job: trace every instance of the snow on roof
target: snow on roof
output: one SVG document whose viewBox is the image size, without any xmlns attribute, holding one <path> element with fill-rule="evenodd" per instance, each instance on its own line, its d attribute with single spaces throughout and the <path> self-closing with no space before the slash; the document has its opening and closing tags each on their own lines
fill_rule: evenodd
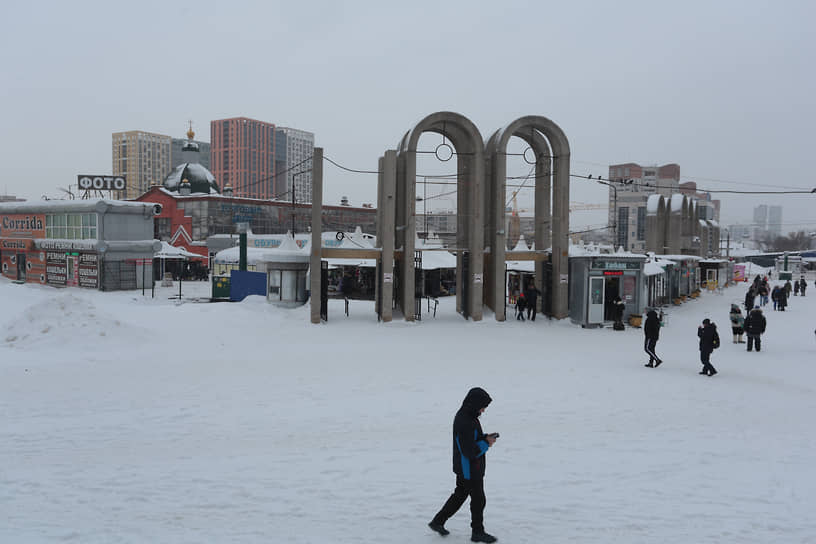
<svg viewBox="0 0 816 544">
<path fill-rule="evenodd" d="M 646 209 L 647 215 L 656 215 L 658 212 L 660 203 L 664 196 L 657 194 L 653 194 L 648 197 L 646 205 Z"/>
<path fill-rule="evenodd" d="M 113 200 L 97 198 L 95 199 L 73 200 L 42 200 L 6 203 L 0 203 L 0 213 L 12 214 L 17 213 L 43 213 L 68 212 L 92 212 L 105 213 L 111 210 L 121 213 L 143 213 L 148 210 L 152 213 L 154 204 L 145 202 Z"/>
<path fill-rule="evenodd" d="M 529 249 L 525 241 L 523 234 L 521 234 L 519 238 L 515 247 L 514 247 L 512 251 L 528 251 Z"/>
<path fill-rule="evenodd" d="M 684 194 L 676 193 L 672 194 L 669 202 L 670 208 L 671 213 L 677 213 L 682 212 L 684 199 L 686 198 Z"/>
<path fill-rule="evenodd" d="M 163 241 L 161 243 L 161 250 L 153 256 L 157 258 L 166 259 L 171 259 L 200 258 L 203 256 L 188 251 L 182 247 L 173 246 L 167 242 Z"/>
</svg>

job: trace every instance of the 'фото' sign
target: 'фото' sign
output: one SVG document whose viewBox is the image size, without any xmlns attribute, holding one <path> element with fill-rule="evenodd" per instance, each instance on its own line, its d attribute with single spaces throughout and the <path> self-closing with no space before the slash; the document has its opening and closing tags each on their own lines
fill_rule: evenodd
<svg viewBox="0 0 816 544">
<path fill-rule="evenodd" d="M 126 190 L 126 178 L 122 176 L 90 175 L 78 175 L 78 188 L 84 190 Z"/>
</svg>

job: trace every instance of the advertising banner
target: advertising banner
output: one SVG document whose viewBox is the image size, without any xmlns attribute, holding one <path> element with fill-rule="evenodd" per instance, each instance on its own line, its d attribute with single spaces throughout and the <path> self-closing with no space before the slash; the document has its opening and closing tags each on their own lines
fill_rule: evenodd
<svg viewBox="0 0 816 544">
<path fill-rule="evenodd" d="M 739 282 L 745 281 L 745 264 L 734 264 L 734 281 Z"/>
</svg>

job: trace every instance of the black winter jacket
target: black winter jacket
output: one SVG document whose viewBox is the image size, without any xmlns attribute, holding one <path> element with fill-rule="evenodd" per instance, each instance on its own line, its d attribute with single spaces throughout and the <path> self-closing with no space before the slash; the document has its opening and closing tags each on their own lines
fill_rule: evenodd
<svg viewBox="0 0 816 544">
<path fill-rule="evenodd" d="M 766 320 L 761 309 L 756 308 L 750 311 L 747 317 L 745 318 L 744 329 L 747 334 L 753 336 L 757 336 L 763 334 L 766 329 Z"/>
<path fill-rule="evenodd" d="M 480 410 L 488 406 L 492 399 L 484 389 L 476 387 L 471 389 L 467 394 L 460 409 L 456 413 L 453 424 L 453 471 L 458 475 L 467 480 L 484 478 L 486 462 L 486 455 L 489 445 L 483 432 L 479 420 Z"/>
<path fill-rule="evenodd" d="M 646 339 L 651 339 L 658 340 L 660 331 L 660 322 L 658 318 L 657 314 L 654 310 L 650 310 L 647 314 L 647 318 L 644 325 L 644 331 Z"/>
<path fill-rule="evenodd" d="M 713 322 L 708 325 L 701 325 L 698 329 L 698 337 L 700 338 L 699 347 L 700 351 L 711 353 L 714 349 L 719 347 L 720 341 L 716 326 Z"/>
</svg>

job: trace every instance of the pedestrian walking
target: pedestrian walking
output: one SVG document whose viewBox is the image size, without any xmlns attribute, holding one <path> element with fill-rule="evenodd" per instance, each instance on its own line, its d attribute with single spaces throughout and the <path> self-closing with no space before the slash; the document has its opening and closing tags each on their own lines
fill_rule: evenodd
<svg viewBox="0 0 816 544">
<path fill-rule="evenodd" d="M 744 300 L 744 304 L 746 312 L 750 311 L 754 306 L 754 302 L 757 294 L 755 288 L 751 286 L 747 292 Z"/>
<path fill-rule="evenodd" d="M 741 310 L 737 304 L 731 304 L 731 310 L 729 315 L 732 327 L 733 343 L 744 343 L 742 337 L 744 333 L 744 319 Z"/>
<path fill-rule="evenodd" d="M 516 305 L 516 319 L 523 321 L 525 320 L 524 315 L 524 311 L 526 306 L 526 302 L 524 293 L 520 293 L 517 298 Z"/>
<path fill-rule="evenodd" d="M 761 308 L 757 306 L 746 316 L 744 326 L 748 338 L 747 345 L 747 351 L 750 352 L 754 346 L 757 352 L 761 351 L 761 335 L 766 331 L 766 320 L 762 312 Z"/>
<path fill-rule="evenodd" d="M 698 374 L 710 376 L 717 374 L 717 370 L 713 366 L 710 361 L 710 357 L 714 349 L 718 348 L 720 344 L 720 340 L 717 331 L 716 324 L 712 323 L 707 317 L 698 328 L 699 345 L 701 361 L 703 365 L 702 371 Z"/>
<path fill-rule="evenodd" d="M 786 288 L 780 287 L 778 292 L 777 299 L 777 305 L 779 311 L 785 311 L 788 304 L 788 293 Z M 787 283 L 790 284 L 790 282 Z"/>
<path fill-rule="evenodd" d="M 532 321 L 535 321 L 537 310 L 537 302 L 540 292 L 535 286 L 535 284 L 531 281 L 525 291 L 526 306 L 527 312 L 527 318 Z"/>
<path fill-rule="evenodd" d="M 802 276 L 800 280 L 800 292 L 803 297 L 806 295 L 807 283 L 804 276 Z"/>
<path fill-rule="evenodd" d="M 647 312 L 647 318 L 644 325 L 645 342 L 644 349 L 649 356 L 649 362 L 644 366 L 652 368 L 659 366 L 663 361 L 657 355 L 655 351 L 656 344 L 659 338 L 660 326 L 660 321 L 655 310 L 652 309 Z"/>
<path fill-rule="evenodd" d="M 485 532 L 483 521 L 483 513 L 486 502 L 484 487 L 484 480 L 486 461 L 486 454 L 489 448 L 494 445 L 498 437 L 498 433 L 484 434 L 478 419 L 492 400 L 484 389 L 477 387 L 471 389 L 467 394 L 460 409 L 456 413 L 453 424 L 453 471 L 456 475 L 456 485 L 454 491 L 440 510 L 428 524 L 431 529 L 443 536 L 449 535 L 449 531 L 444 527 L 446 521 L 456 513 L 470 495 L 471 524 L 472 532 L 471 541 L 489 543 L 496 542 L 497 538 Z"/>
<path fill-rule="evenodd" d="M 784 283 L 784 288 L 787 299 L 791 297 L 792 288 L 792 284 L 790 280 L 787 280 L 785 284 Z"/>
<path fill-rule="evenodd" d="M 800 289 L 800 285 L 799 281 L 794 281 L 793 284 L 793 292 L 794 296 L 798 296 L 799 294 Z"/>
<path fill-rule="evenodd" d="M 766 277 L 760 284 L 759 288 L 757 292 L 759 294 L 762 307 L 768 304 L 769 287 L 768 282 Z"/>
<path fill-rule="evenodd" d="M 779 296 L 781 289 L 779 286 L 775 286 L 772 291 L 771 296 L 771 297 L 773 304 L 773 308 L 775 311 L 778 310 L 778 304 Z"/>
</svg>

